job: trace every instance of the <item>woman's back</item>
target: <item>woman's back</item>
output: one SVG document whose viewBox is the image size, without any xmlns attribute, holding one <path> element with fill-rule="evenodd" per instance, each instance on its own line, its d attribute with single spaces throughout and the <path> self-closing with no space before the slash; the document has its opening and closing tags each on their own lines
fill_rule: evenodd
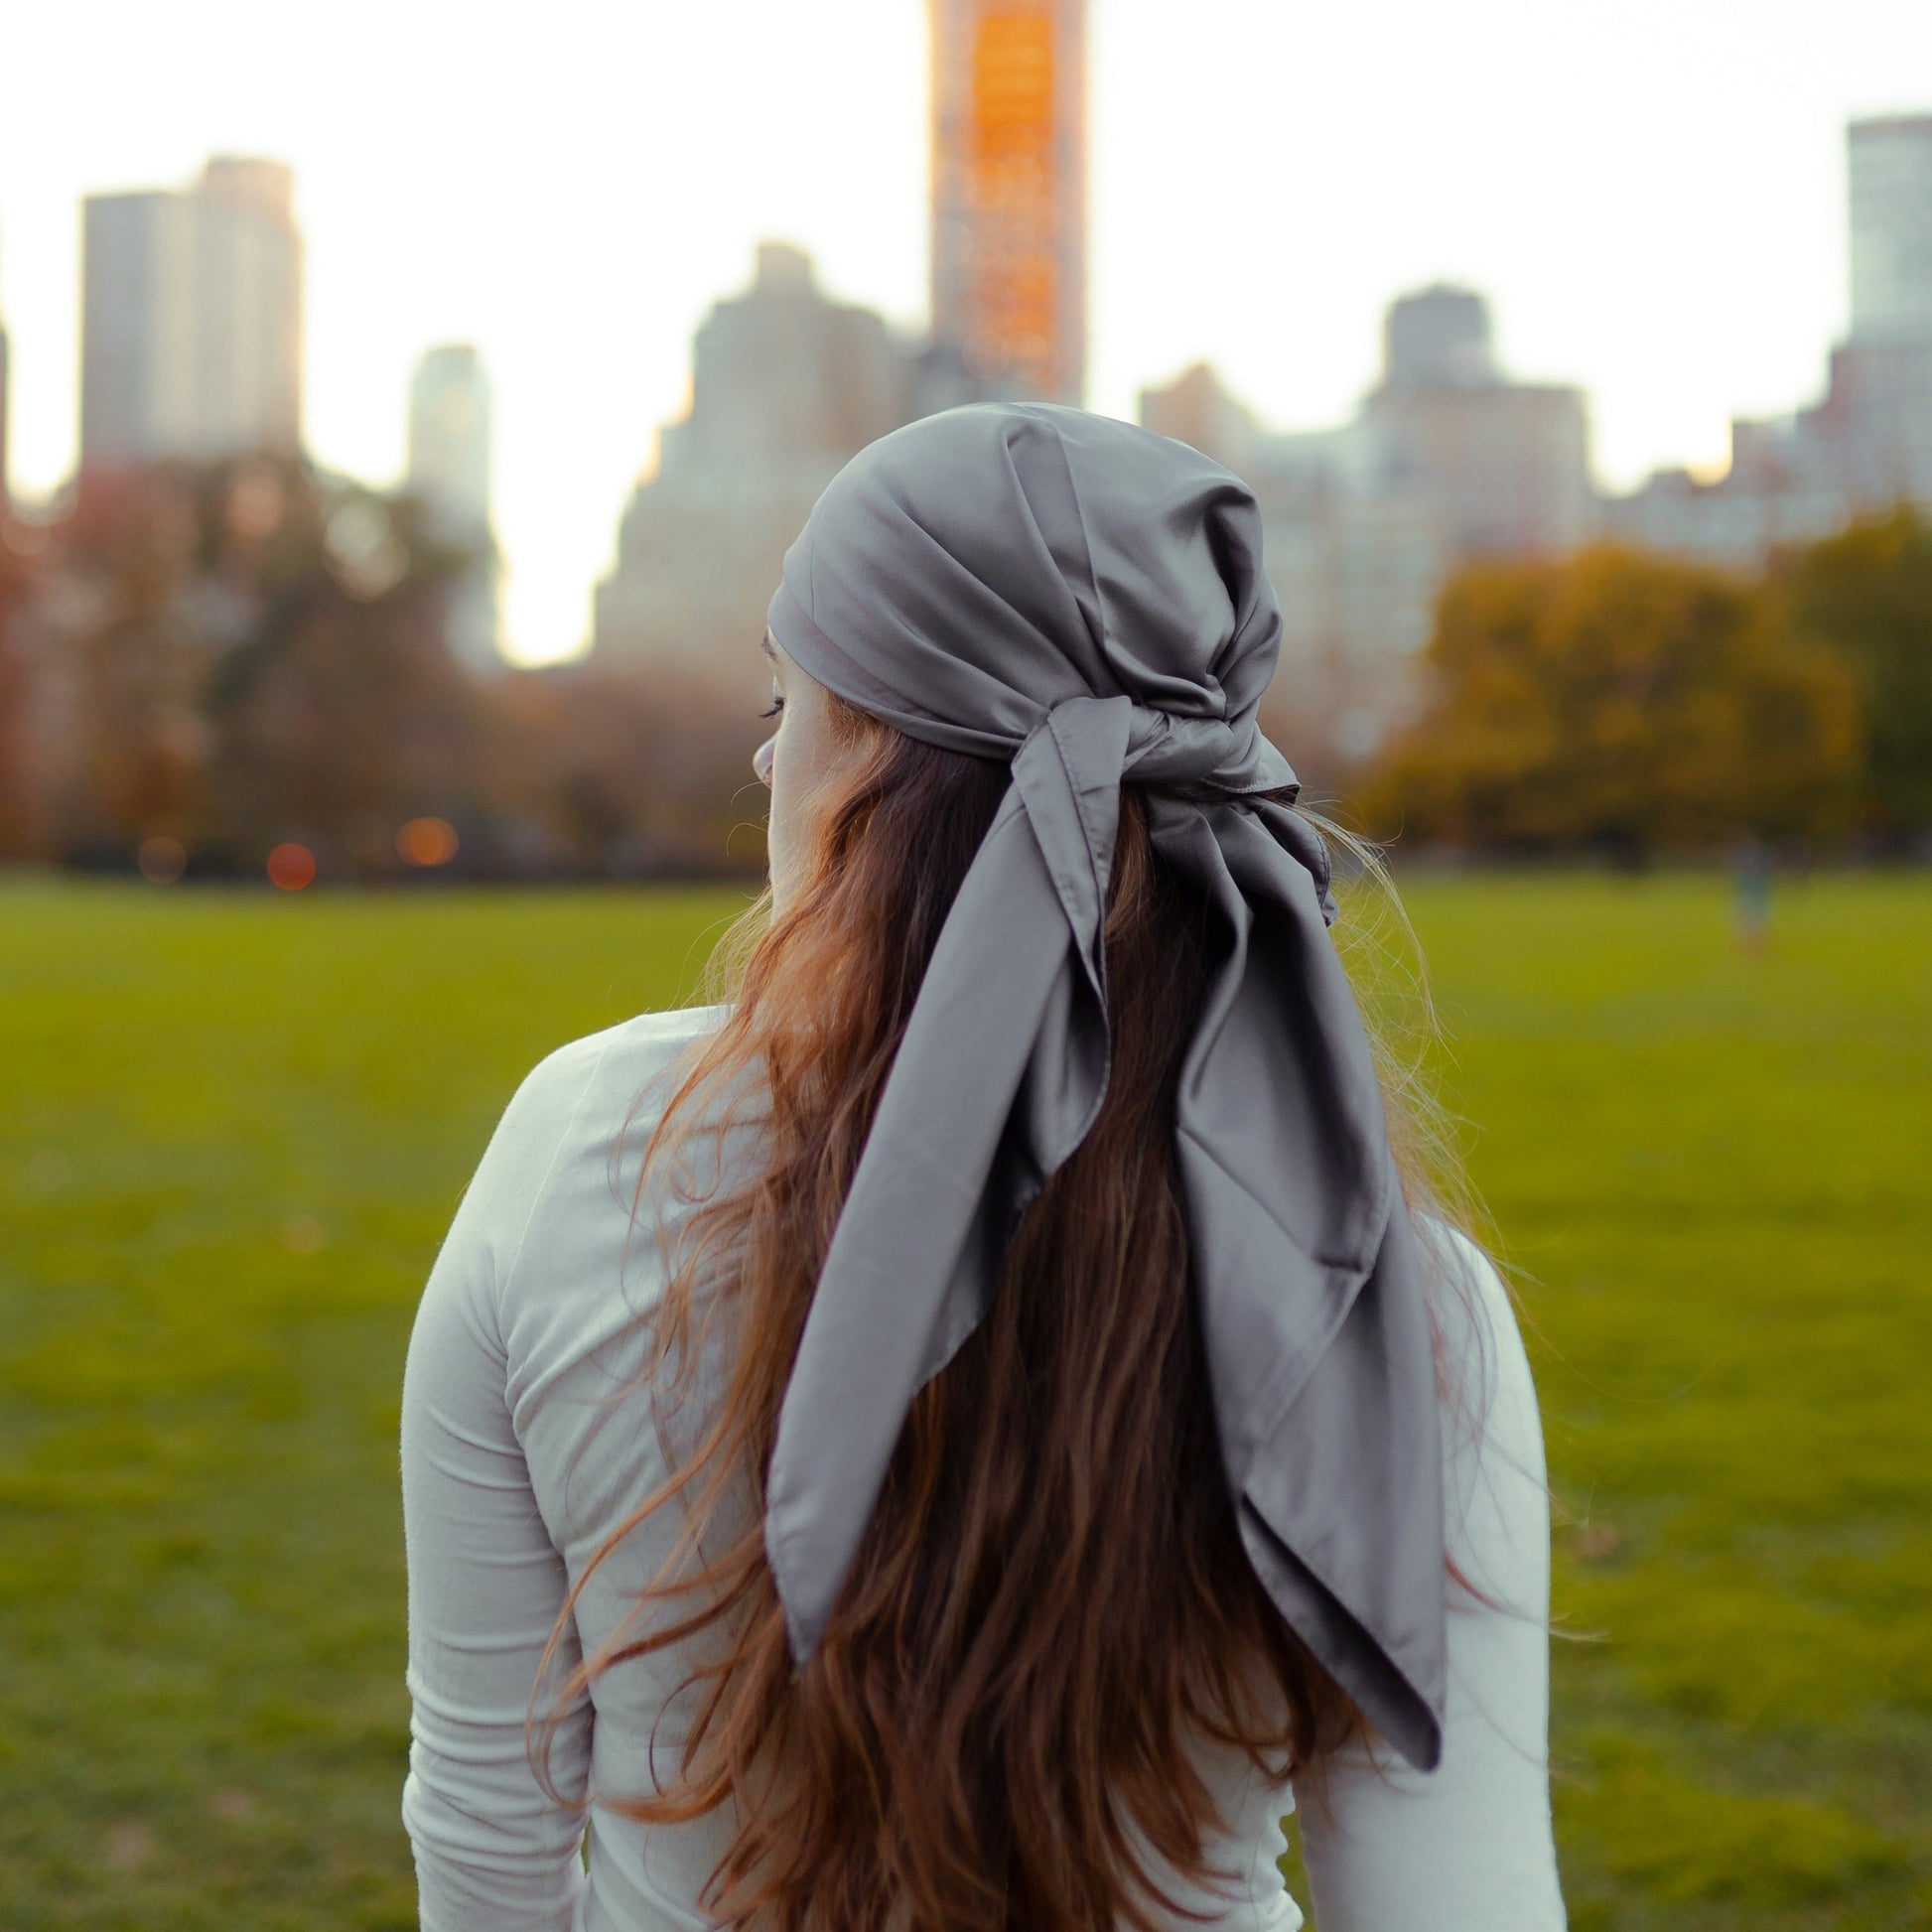
<svg viewBox="0 0 1932 1932">
<path fill-rule="evenodd" d="M 519 1088 L 463 1201 L 423 1297 L 405 1378 L 402 1453 L 409 1546 L 413 1749 L 403 1811 L 418 1859 L 424 1932 L 640 1932 L 711 1925 L 698 1900 L 734 1833 L 729 1803 L 685 1825 L 638 1826 L 585 1797 L 624 1798 L 674 1780 L 690 1705 L 677 1694 L 696 1653 L 658 1649 L 603 1673 L 556 1735 L 550 1768 L 565 1805 L 546 1797 L 526 1760 L 525 1718 L 540 1659 L 567 1595 L 612 1532 L 640 1508 L 668 1472 L 646 1386 L 647 1315 L 663 1285 L 656 1233 L 683 1209 L 655 1188 L 631 1212 L 638 1154 L 672 1085 L 658 1076 L 727 1011 L 710 1007 L 645 1015 L 556 1051 Z M 1545 1932 L 1564 1923 L 1550 1836 L 1546 1770 L 1548 1523 L 1534 1392 L 1506 1298 L 1488 1265 L 1463 1243 L 1469 1301 L 1442 1311 L 1470 1399 L 1447 1440 L 1450 1554 L 1501 1609 L 1462 1602 L 1450 1614 L 1450 1695 L 1442 1767 L 1427 1778 L 1352 1749 L 1333 1763 L 1329 1810 L 1304 1805 L 1304 1832 L 1323 1932 L 1483 1926 L 1485 1932 Z M 1294 1792 L 1261 1779 L 1244 1755 L 1202 1747 L 1198 1758 L 1231 1829 L 1213 1859 L 1234 1877 L 1219 1900 L 1169 1883 L 1170 1896 L 1244 1932 L 1291 1932 L 1301 1917 L 1275 1866 Z M 684 1518 L 675 1507 L 648 1514 L 578 1594 L 556 1675 L 606 1641 L 672 1554 Z M 589 1823 L 588 1874 L 577 1851 Z"/>
</svg>

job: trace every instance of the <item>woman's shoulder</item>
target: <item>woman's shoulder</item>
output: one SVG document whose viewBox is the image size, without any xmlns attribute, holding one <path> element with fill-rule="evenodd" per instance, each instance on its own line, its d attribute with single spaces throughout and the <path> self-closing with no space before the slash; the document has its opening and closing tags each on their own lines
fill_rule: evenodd
<svg viewBox="0 0 1932 1932">
<path fill-rule="evenodd" d="M 1526 1353 L 1515 1302 L 1498 1262 L 1475 1237 L 1447 1218 L 1427 1214 L 1418 1217 L 1417 1229 L 1441 1292 L 1434 1299 L 1432 1309 L 1447 1365 L 1464 1370 L 1481 1389 L 1480 1407 L 1488 1410 L 1497 1396 L 1499 1375 L 1506 1382 L 1519 1360 L 1527 1370 Z"/>
<path fill-rule="evenodd" d="M 661 1007 L 564 1041 L 524 1073 L 513 1100 L 540 1108 L 575 1088 L 581 1091 L 587 1079 L 604 1066 L 648 1077 L 671 1063 L 690 1044 L 724 1025 L 730 1007 Z"/>
<path fill-rule="evenodd" d="M 606 1083 L 630 1083 L 634 1093 L 668 1070 L 684 1049 L 722 1025 L 730 1010 L 726 1004 L 647 1010 L 607 1028 L 571 1039 L 549 1051 L 526 1072 L 512 1095 L 504 1115 L 539 1133 L 549 1124 L 562 1128 L 592 1089 Z"/>
<path fill-rule="evenodd" d="M 1466 1232 L 1442 1221 L 1428 1221 L 1420 1231 L 1438 1259 L 1442 1291 L 1433 1304 L 1448 1399 L 1444 1413 L 1447 1491 L 1450 1509 L 1449 1536 L 1464 1570 L 1482 1574 L 1505 1599 L 1532 1598 L 1547 1587 L 1548 1509 L 1547 1468 L 1538 1394 L 1516 1304 L 1502 1269 L 1482 1245 Z"/>
<path fill-rule="evenodd" d="M 541 1201 L 588 1164 L 572 1158 L 587 1153 L 601 1170 L 601 1152 L 627 1123 L 636 1121 L 655 1088 L 666 1101 L 671 1087 L 664 1077 L 684 1050 L 722 1023 L 729 1009 L 721 1005 L 645 1011 L 605 1029 L 569 1040 L 548 1051 L 524 1073 L 508 1099 L 466 1189 L 457 1224 L 483 1241 L 494 1258 L 498 1291 L 509 1276 Z"/>
<path fill-rule="evenodd" d="M 1469 1231 L 1443 1215 L 1426 1213 L 1418 1216 L 1418 1230 L 1427 1248 L 1440 1267 L 1457 1286 L 1472 1295 L 1489 1314 L 1508 1311 L 1511 1305 L 1501 1271 L 1489 1251 Z"/>
</svg>

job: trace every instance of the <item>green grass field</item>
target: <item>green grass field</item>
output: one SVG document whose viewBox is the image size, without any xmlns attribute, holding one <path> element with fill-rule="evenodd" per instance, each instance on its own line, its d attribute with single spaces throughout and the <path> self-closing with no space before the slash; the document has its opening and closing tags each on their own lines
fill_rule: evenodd
<svg viewBox="0 0 1932 1932">
<path fill-rule="evenodd" d="M 460 1189 L 517 1076 L 562 1039 L 690 994 L 711 935 L 744 900 L 729 893 L 268 897 L 34 884 L 0 894 L 0 1926 L 312 1931 L 413 1926 L 413 1881 L 397 1812 L 407 1739 L 395 1431 L 402 1352 L 415 1298 Z M 1449 1089 L 1523 1287 L 1560 1501 L 1558 1612 L 1585 1640 L 1556 1646 L 1558 1798 L 1566 1885 L 1579 1932 L 1896 1929 L 1932 1921 L 1932 881 L 1835 878 L 1783 890 L 1767 958 L 1738 955 L 1718 880 L 1421 880 L 1407 894 L 1452 1035 Z"/>
</svg>

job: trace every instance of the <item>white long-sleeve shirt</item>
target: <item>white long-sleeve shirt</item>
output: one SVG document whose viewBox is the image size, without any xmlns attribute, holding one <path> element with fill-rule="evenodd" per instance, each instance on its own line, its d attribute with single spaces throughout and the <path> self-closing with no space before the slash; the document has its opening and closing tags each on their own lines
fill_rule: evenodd
<svg viewBox="0 0 1932 1932">
<path fill-rule="evenodd" d="M 406 1359 L 400 1448 L 408 1561 L 412 1745 L 402 1810 L 416 1859 L 423 1932 L 705 1932 L 698 1897 L 733 1833 L 725 1810 L 683 1826 L 641 1828 L 591 1800 L 649 1789 L 652 1723 L 665 1783 L 675 1768 L 683 1664 L 677 1651 L 656 1652 L 601 1675 L 559 1731 L 550 1770 L 566 1804 L 545 1797 L 526 1759 L 524 1724 L 541 1654 L 568 1590 L 608 1535 L 664 1477 L 667 1464 L 645 1401 L 621 1393 L 644 1369 L 643 1315 L 663 1287 L 649 1209 L 630 1225 L 637 1154 L 669 1091 L 663 1071 L 724 1007 L 649 1013 L 554 1051 L 518 1087 L 459 1206 L 422 1298 Z M 1470 1382 L 1468 1427 L 1445 1428 L 1449 1549 L 1500 1609 L 1451 1598 L 1450 1698 L 1440 1769 L 1416 1775 L 1389 1751 L 1353 1750 L 1331 1765 L 1328 1816 L 1313 1802 L 1302 1806 L 1303 1841 L 1321 1932 L 1555 1932 L 1565 1924 L 1553 1849 L 1547 1771 L 1549 1522 L 1536 1393 L 1507 1295 L 1481 1252 L 1455 1237 L 1469 1296 L 1443 1311 Z M 1293 1932 L 1303 1917 L 1276 1869 L 1295 1789 L 1270 1785 L 1234 1753 L 1205 1760 L 1234 1831 L 1216 1862 L 1252 1874 L 1245 1900 L 1195 1898 L 1229 1932 Z M 670 1553 L 676 1506 L 650 1516 L 590 1579 L 561 1649 L 565 1668 L 600 1644 Z"/>
</svg>

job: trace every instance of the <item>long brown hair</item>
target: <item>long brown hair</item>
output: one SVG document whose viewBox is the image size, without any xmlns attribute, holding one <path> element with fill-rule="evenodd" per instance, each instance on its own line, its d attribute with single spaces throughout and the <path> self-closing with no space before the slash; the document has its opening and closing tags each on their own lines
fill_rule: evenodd
<svg viewBox="0 0 1932 1932">
<path fill-rule="evenodd" d="M 1201 910 L 1151 845 L 1140 788 L 1125 784 L 1104 936 L 1115 1058 L 1096 1125 L 1023 1217 L 986 1320 L 915 1399 L 854 1568 L 817 1653 L 795 1678 L 757 1508 L 786 1381 L 823 1257 L 941 923 L 1009 781 L 1007 765 L 914 741 L 828 693 L 835 727 L 853 754 L 813 803 L 814 851 L 791 902 L 774 914 L 766 894 L 718 948 L 710 990 L 732 996 L 729 1017 L 702 1041 L 644 1146 L 637 1197 L 696 1133 L 719 1128 L 718 1095 L 757 1096 L 759 1171 L 694 1202 L 664 1250 L 666 1288 L 650 1313 L 648 1388 L 663 1427 L 725 1332 L 731 1341 L 695 1437 L 664 1484 L 596 1551 L 595 1570 L 650 1512 L 682 1498 L 686 1540 L 608 1643 L 572 1670 L 531 1734 L 540 1777 L 556 1725 L 601 1671 L 676 1642 L 691 1645 L 693 1711 L 676 1779 L 650 1793 L 601 1800 L 646 1824 L 689 1820 L 731 1803 L 737 1830 L 701 1903 L 723 1925 L 761 1932 L 1112 1932 L 1173 1908 L 1154 1863 L 1197 1884 L 1238 1878 L 1210 1862 L 1209 1833 L 1226 1829 L 1192 1746 L 1238 1750 L 1272 1778 L 1311 1772 L 1364 1721 L 1276 1611 L 1246 1561 L 1224 1479 L 1189 1292 L 1186 1237 L 1171 1128 L 1174 1082 L 1207 972 Z M 1385 1075 L 1406 1186 L 1427 1191 L 1425 1132 Z M 560 1616 L 553 1654 L 589 1569 Z"/>
</svg>

